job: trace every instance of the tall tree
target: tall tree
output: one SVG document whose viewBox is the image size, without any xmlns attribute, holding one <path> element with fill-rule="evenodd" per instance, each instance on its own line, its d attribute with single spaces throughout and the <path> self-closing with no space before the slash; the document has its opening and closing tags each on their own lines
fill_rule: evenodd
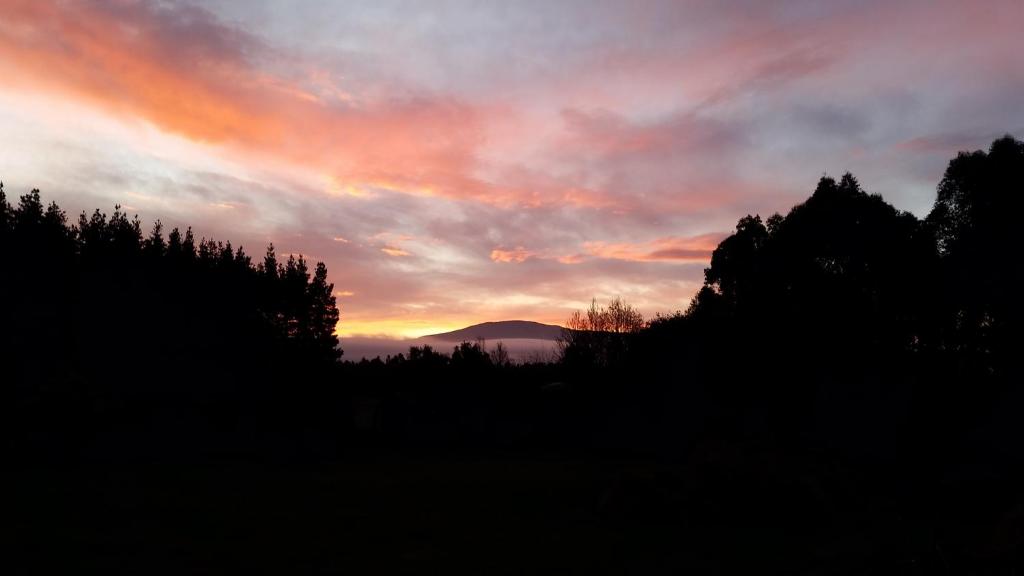
<svg viewBox="0 0 1024 576">
<path fill-rule="evenodd" d="M 937 199 L 927 221 L 934 234 L 942 255 L 948 323 L 946 345 L 970 355 L 988 369 L 999 372 L 1005 371 L 1015 351 L 1015 343 L 1024 324 L 1020 295 L 1024 289 L 1024 265 L 1020 256 L 1024 243 L 1020 232 L 1019 219 L 1024 210 L 1024 142 L 1007 136 L 994 141 L 988 151 L 962 152 L 950 162 L 938 189 Z"/>
<path fill-rule="evenodd" d="M 8 201 L 3 188 L 3 183 L 0 181 L 0 240 L 8 233 L 12 224 L 13 216 L 13 211 L 12 207 Z"/>
<path fill-rule="evenodd" d="M 338 339 L 335 333 L 340 316 L 334 293 L 334 284 L 328 281 L 326 265 L 322 262 L 318 262 L 312 279 L 307 288 L 310 303 L 309 324 L 313 343 L 316 350 L 332 360 L 341 357 L 341 352 L 338 348 Z"/>
<path fill-rule="evenodd" d="M 149 236 L 144 243 L 144 250 L 149 257 L 154 258 L 158 258 L 163 256 L 167 250 L 167 245 L 163 235 L 163 227 L 162 223 L 158 218 L 154 223 Z"/>
</svg>

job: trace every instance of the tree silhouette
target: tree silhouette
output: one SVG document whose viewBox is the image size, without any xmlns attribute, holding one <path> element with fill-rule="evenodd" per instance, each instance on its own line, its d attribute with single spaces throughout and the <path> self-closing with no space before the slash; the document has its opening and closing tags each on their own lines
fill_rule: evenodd
<svg viewBox="0 0 1024 576">
<path fill-rule="evenodd" d="M 735 233 L 722 241 L 712 254 L 711 265 L 705 272 L 705 285 L 724 300 L 733 310 L 743 308 L 747 303 L 748 298 L 756 298 L 757 280 L 761 264 L 760 252 L 768 238 L 768 233 L 759 216 L 748 215 L 737 224 Z"/>
<path fill-rule="evenodd" d="M 7 234 L 11 224 L 10 224 L 13 217 L 12 207 L 7 200 L 6 195 L 3 189 L 3 183 L 0 181 L 0 233 Z"/>
<path fill-rule="evenodd" d="M 299 443 L 309 447 L 309 437 L 293 423 L 303 419 L 302 407 L 337 411 L 344 405 L 327 381 L 337 377 L 338 342 L 334 332 L 339 316 L 325 266 L 320 262 L 311 278 L 304 259 L 292 257 L 285 266 L 274 265 L 271 273 L 254 266 L 242 248 L 205 238 L 196 244 L 192 230 L 173 229 L 165 242 L 159 220 L 144 239 L 140 221 L 116 206 L 109 217 L 100 211 L 80 215 L 73 227 L 56 203 L 44 207 L 38 189 L 22 196 L 13 208 L 0 187 L 0 264 L 5 272 L 0 292 L 2 300 L 19 304 L 3 306 L 0 354 L 11 380 L 11 406 L 18 406 L 19 437 L 11 443 L 19 454 L 81 453 L 123 457 L 140 454 L 143 446 L 151 453 L 203 455 L 220 451 L 268 454 Z M 325 445 L 335 441 L 337 415 L 321 413 L 302 426 L 317 430 L 314 442 Z M 293 422 L 292 428 L 271 423 Z"/>
<path fill-rule="evenodd" d="M 498 341 L 492 349 L 488 351 L 492 364 L 498 367 L 511 365 L 511 358 L 507 348 L 502 341 Z"/>
<path fill-rule="evenodd" d="M 947 320 L 944 345 L 969 356 L 969 360 L 985 370 L 1003 374 L 1008 371 L 1022 324 L 1020 295 L 1024 273 L 1019 255 L 1021 244 L 1018 221 L 1024 207 L 1024 143 L 1007 136 L 993 142 L 988 152 L 961 153 L 951 161 L 939 186 L 936 202 L 927 219 L 942 255 Z"/>
<path fill-rule="evenodd" d="M 617 366 L 624 360 L 628 352 L 630 338 L 644 328 L 644 322 L 642 314 L 619 298 L 615 298 L 606 306 L 599 306 L 595 298 L 585 312 L 575 311 L 567 321 L 558 341 L 558 345 L 562 361 L 588 366 L 603 367 Z"/>
<path fill-rule="evenodd" d="M 937 255 L 928 235 L 914 215 L 898 211 L 877 196 L 865 193 L 852 175 L 846 173 L 839 182 L 827 177 L 821 179 L 812 197 L 792 209 L 787 216 L 773 216 L 766 228 L 758 216 L 741 218 L 735 233 L 724 240 L 714 252 L 707 272 L 705 286 L 695 299 L 690 314 L 720 318 L 724 312 L 752 330 L 755 325 L 785 331 L 784 341 L 797 342 L 819 352 L 840 350 L 875 345 L 898 350 L 922 343 L 922 319 L 932 312 L 927 309 Z"/>
</svg>

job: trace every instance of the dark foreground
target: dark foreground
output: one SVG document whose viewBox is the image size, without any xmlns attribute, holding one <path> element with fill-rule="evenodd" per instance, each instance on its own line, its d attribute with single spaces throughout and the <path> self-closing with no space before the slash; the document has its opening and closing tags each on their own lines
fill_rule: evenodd
<svg viewBox="0 0 1024 576">
<path fill-rule="evenodd" d="M 1019 492 L 996 476 L 950 480 L 945 486 L 923 491 L 897 470 L 881 484 L 827 463 L 813 469 L 765 455 L 748 455 L 721 445 L 683 462 L 492 459 L 484 461 L 391 459 L 332 465 L 152 465 L 131 467 L 33 468 L 11 471 L 17 480 L 15 529 L 26 557 L 23 573 L 53 573 L 70 569 L 96 573 L 207 574 L 255 570 L 283 573 L 470 573 L 475 574 L 743 572 L 805 574 L 1019 574 L 1024 505 Z"/>
</svg>

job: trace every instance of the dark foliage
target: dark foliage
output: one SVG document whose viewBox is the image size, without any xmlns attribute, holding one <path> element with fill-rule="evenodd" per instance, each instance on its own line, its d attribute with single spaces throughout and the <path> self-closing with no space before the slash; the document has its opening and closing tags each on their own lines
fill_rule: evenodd
<svg viewBox="0 0 1024 576">
<path fill-rule="evenodd" d="M 9 449 L 27 458 L 161 460 L 167 458 L 284 454 L 327 449 L 336 442 L 340 417 L 337 338 L 332 334 L 339 315 L 323 264 L 318 264 L 311 279 L 305 259 L 292 257 L 278 264 L 271 246 L 263 262 L 255 266 L 242 249 L 207 238 L 196 242 L 191 230 L 174 230 L 164 239 L 159 221 L 145 238 L 140 223 L 117 208 L 110 217 L 97 211 L 72 225 L 55 203 L 44 208 L 38 191 L 31 191 L 13 207 L 0 195 L 0 260 L 4 279 L 0 286 L 3 330 L 0 339 L 12 433 L 7 438 Z"/>
</svg>

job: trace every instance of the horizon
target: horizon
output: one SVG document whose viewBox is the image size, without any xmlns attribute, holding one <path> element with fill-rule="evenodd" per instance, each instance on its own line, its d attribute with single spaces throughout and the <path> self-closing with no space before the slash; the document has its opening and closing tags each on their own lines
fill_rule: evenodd
<svg viewBox="0 0 1024 576">
<path fill-rule="evenodd" d="M 1002 133 L 1024 138 L 1024 72 L 1019 55 L 1020 2 L 784 3 L 644 2 L 640 6 L 600 2 L 474 4 L 459 2 L 413 8 L 398 2 L 317 3 L 187 2 L 58 3 L 17 1 L 9 3 L 0 27 L 0 67 L 6 82 L 0 101 L 0 135 L 8 145 L 0 161 L 0 176 L 12 196 L 37 188 L 72 214 L 120 205 L 147 225 L 194 226 L 197 235 L 229 241 L 257 257 L 271 241 L 280 255 L 299 254 L 327 264 L 341 311 L 339 337 L 410 339 L 513 318 L 559 325 L 575 310 L 620 296 L 648 316 L 685 309 L 700 286 L 713 249 L 745 214 L 784 213 L 811 193 L 819 175 L 852 172 L 868 191 L 921 218 L 930 207 L 947 161 L 959 151 L 983 148 Z"/>
<path fill-rule="evenodd" d="M 546 326 L 552 326 L 560 328 L 564 328 L 560 322 L 553 323 L 541 322 L 533 320 L 518 318 L 509 318 L 500 320 L 484 320 L 457 327 L 453 329 L 436 332 L 426 333 L 415 336 L 397 336 L 386 334 L 356 334 L 344 337 L 347 341 L 348 339 L 383 340 L 406 341 L 414 341 L 419 339 L 440 336 L 478 326 L 488 324 L 501 324 L 515 322 L 526 322 L 540 324 Z"/>
</svg>

